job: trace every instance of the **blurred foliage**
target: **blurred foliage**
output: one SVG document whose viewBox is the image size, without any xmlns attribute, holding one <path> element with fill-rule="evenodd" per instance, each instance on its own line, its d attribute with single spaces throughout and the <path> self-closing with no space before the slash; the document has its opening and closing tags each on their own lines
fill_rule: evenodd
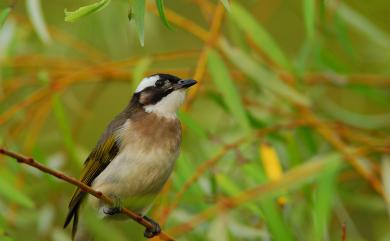
<svg viewBox="0 0 390 241">
<path fill-rule="evenodd" d="M 199 83 L 188 93 L 187 102 L 179 113 L 184 129 L 182 150 L 172 177 L 149 214 L 163 225 L 163 230 L 180 240 L 256 240 L 297 241 L 342 240 L 343 223 L 346 227 L 346 240 L 390 240 L 390 157 L 390 44 L 389 5 L 388 1 L 286 0 L 239 0 L 107 1 L 42 1 L 36 0 L 16 1 L 0 1 L 0 145 L 29 156 L 57 170 L 76 176 L 80 174 L 82 163 L 109 121 L 127 104 L 137 83 L 145 75 L 162 72 L 198 79 Z M 0 156 L 0 240 L 70 240 L 70 230 L 63 230 L 62 225 L 74 187 L 9 159 Z M 143 228 L 133 222 L 102 224 L 91 213 L 87 227 L 101 240 L 142 240 Z"/>
</svg>

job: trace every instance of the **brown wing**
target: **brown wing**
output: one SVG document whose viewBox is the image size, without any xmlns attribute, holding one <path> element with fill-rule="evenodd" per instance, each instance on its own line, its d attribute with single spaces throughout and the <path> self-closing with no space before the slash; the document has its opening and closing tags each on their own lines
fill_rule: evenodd
<svg viewBox="0 0 390 241">
<path fill-rule="evenodd" d="M 119 146 L 114 136 L 110 136 L 104 139 L 106 140 L 101 140 L 85 161 L 83 171 L 80 179 L 84 184 L 90 185 L 97 176 L 102 172 L 118 153 L 119 149 Z M 68 214 L 65 221 L 64 226 L 65 228 L 71 221 L 73 217 L 74 219 L 72 231 L 72 236 L 74 236 L 76 232 L 78 219 L 78 212 L 81 204 L 86 194 L 79 188 L 77 188 L 69 204 L 69 209 Z"/>
</svg>

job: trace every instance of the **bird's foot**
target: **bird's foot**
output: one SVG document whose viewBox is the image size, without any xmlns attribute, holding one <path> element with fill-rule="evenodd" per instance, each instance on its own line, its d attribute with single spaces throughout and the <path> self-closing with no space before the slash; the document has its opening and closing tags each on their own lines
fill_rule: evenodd
<svg viewBox="0 0 390 241">
<path fill-rule="evenodd" d="M 150 218 L 146 216 L 143 217 L 152 224 L 152 227 L 150 228 L 146 228 L 145 232 L 144 233 L 144 237 L 149 238 L 153 238 L 155 236 L 160 234 L 161 233 L 161 229 L 159 224 L 157 222 Z"/>
<path fill-rule="evenodd" d="M 121 213 L 122 208 L 121 205 L 120 199 L 118 199 L 116 198 L 113 206 L 109 207 L 104 207 L 103 210 L 104 214 L 109 215 L 111 216 L 116 214 Z"/>
</svg>

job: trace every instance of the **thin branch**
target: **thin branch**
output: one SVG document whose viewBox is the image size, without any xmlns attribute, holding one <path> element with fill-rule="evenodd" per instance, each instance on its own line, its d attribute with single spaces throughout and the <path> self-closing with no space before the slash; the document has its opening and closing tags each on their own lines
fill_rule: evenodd
<svg viewBox="0 0 390 241">
<path fill-rule="evenodd" d="M 283 175 L 280 179 L 272 181 L 268 181 L 253 188 L 244 191 L 234 196 L 223 198 L 216 202 L 216 204 L 196 214 L 187 221 L 168 230 L 175 235 L 180 235 L 188 232 L 219 213 L 230 211 L 238 207 L 242 204 L 252 201 L 255 199 L 259 200 L 265 196 L 275 194 L 285 189 L 295 185 L 309 180 L 313 177 L 318 175 L 326 169 L 328 164 L 328 160 L 321 160 L 317 161 L 312 161 L 290 170 L 283 174 Z"/>
<path fill-rule="evenodd" d="M 306 122 L 301 120 L 297 120 L 290 123 L 284 124 L 279 124 L 253 132 L 251 135 L 241 138 L 234 142 L 224 145 L 214 156 L 207 160 L 202 163 L 197 167 L 192 176 L 187 179 L 180 190 L 178 191 L 173 199 L 172 204 L 164 209 L 163 209 L 160 221 L 163 225 L 173 209 L 174 210 L 178 205 L 179 201 L 182 197 L 190 188 L 205 172 L 211 168 L 231 150 L 237 148 L 242 144 L 251 140 L 254 138 L 259 139 L 275 131 L 283 129 L 289 129 L 298 127 L 306 124 Z"/>
<path fill-rule="evenodd" d="M 95 190 L 86 184 L 73 177 L 71 177 L 47 167 L 34 160 L 33 158 L 24 156 L 20 154 L 9 151 L 3 148 L 0 148 L 0 154 L 11 157 L 19 162 L 33 167 L 41 171 L 56 177 L 78 187 L 82 190 L 92 195 L 110 205 L 114 205 L 114 201 L 105 195 L 101 192 Z M 121 208 L 121 212 L 129 217 L 146 228 L 153 228 L 152 224 L 141 216 L 133 212 L 126 208 Z M 167 234 L 162 232 L 158 235 L 161 240 L 170 241 L 174 241 L 174 239 Z"/>
<path fill-rule="evenodd" d="M 206 41 L 202 51 L 198 59 L 196 69 L 193 78 L 199 82 L 191 90 L 190 88 L 184 107 L 184 111 L 188 111 L 199 90 L 204 78 L 206 71 L 207 59 L 209 50 L 214 47 L 219 36 L 222 25 L 224 14 L 224 7 L 220 2 L 216 7 L 210 30 L 208 37 L 208 41 Z"/>
</svg>

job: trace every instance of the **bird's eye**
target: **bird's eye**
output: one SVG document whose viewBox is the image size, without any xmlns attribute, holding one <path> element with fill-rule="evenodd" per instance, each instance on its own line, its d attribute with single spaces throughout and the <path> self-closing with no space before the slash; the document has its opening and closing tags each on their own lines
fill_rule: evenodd
<svg viewBox="0 0 390 241">
<path fill-rule="evenodd" d="M 162 87 L 164 84 L 164 80 L 160 79 L 157 81 L 156 80 L 155 86 L 158 87 Z"/>
</svg>

